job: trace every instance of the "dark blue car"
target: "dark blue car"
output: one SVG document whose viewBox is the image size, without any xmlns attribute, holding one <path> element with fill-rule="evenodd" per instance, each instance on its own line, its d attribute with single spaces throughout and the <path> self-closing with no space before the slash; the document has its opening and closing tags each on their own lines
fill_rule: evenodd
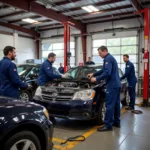
<svg viewBox="0 0 150 150">
<path fill-rule="evenodd" d="M 53 127 L 51 121 L 49 121 L 49 116 L 47 111 L 44 107 L 34 103 L 25 102 L 5 97 L 0 97 L 0 150 L 52 150 L 52 145 Z"/>
<path fill-rule="evenodd" d="M 52 81 L 48 83 L 44 86 L 38 88 L 33 99 L 33 101 L 46 107 L 52 117 L 58 117 L 71 119 L 76 120 L 88 120 L 93 119 L 95 120 L 97 124 L 102 124 L 105 113 L 105 92 L 106 90 L 104 81 L 94 84 L 89 81 L 86 77 L 89 73 L 94 73 L 99 70 L 102 69 L 102 66 L 77 66 L 79 67 L 72 68 L 67 72 L 68 76 L 68 79 L 61 79 Z M 126 99 L 127 85 L 126 80 L 123 80 L 121 83 L 122 86 L 120 95 L 122 103 L 126 103 Z M 121 70 L 119 68 L 119 73 L 120 77 L 123 75 Z"/>
</svg>

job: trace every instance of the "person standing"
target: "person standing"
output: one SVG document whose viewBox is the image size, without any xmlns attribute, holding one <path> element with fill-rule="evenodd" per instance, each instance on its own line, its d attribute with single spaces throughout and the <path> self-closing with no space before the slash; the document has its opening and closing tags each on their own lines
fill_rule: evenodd
<svg viewBox="0 0 150 150">
<path fill-rule="evenodd" d="M 66 78 L 68 77 L 66 75 L 62 75 L 56 74 L 53 72 L 53 69 L 52 64 L 55 62 L 56 58 L 56 54 L 52 53 L 51 52 L 48 56 L 48 59 L 43 62 L 40 68 L 40 70 L 38 80 L 38 85 L 41 86 L 45 85 L 46 83 L 53 80 L 53 79 L 57 79 Z"/>
<path fill-rule="evenodd" d="M 136 93 L 136 87 L 137 79 L 135 73 L 135 69 L 133 63 L 129 61 L 129 55 L 125 54 L 124 56 L 123 54 L 123 59 L 126 64 L 125 73 L 121 78 L 122 81 L 123 79 L 127 78 L 128 85 L 128 89 L 130 98 L 130 102 L 128 108 L 127 106 L 126 110 L 134 110 L 135 103 Z"/>
<path fill-rule="evenodd" d="M 84 64 L 87 65 L 94 65 L 96 64 L 92 61 L 91 57 L 88 57 L 88 61 Z"/>
<path fill-rule="evenodd" d="M 19 87 L 24 89 L 28 88 L 28 84 L 24 82 L 21 81 L 18 74 L 16 65 L 11 61 L 14 60 L 15 60 L 16 54 L 16 49 L 14 47 L 10 46 L 6 46 L 3 51 L 4 55 L 4 57 L 0 62 L 0 95 L 2 96 L 6 96 L 14 98 L 19 98 Z"/>
<path fill-rule="evenodd" d="M 104 59 L 103 69 L 93 74 L 89 74 L 88 77 L 89 79 L 90 77 L 91 82 L 95 82 L 106 79 L 106 112 L 104 122 L 104 127 L 98 129 L 99 132 L 107 131 L 111 131 L 113 130 L 112 126 L 120 127 L 120 92 L 121 84 L 119 76 L 118 67 L 117 61 L 115 59 L 112 55 L 108 53 L 108 51 L 107 47 L 103 46 L 102 46 L 98 48 L 99 55 Z"/>
<path fill-rule="evenodd" d="M 61 74 L 64 74 L 64 66 L 63 68 L 62 63 L 60 63 L 60 66 L 58 70 Z"/>
</svg>

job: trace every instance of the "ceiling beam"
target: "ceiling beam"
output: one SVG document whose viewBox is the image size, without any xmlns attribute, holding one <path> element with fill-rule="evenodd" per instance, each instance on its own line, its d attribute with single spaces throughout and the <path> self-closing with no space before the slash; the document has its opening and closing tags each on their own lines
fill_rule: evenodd
<svg viewBox="0 0 150 150">
<path fill-rule="evenodd" d="M 133 16 L 133 10 L 132 12 L 120 13 L 110 15 L 100 16 L 96 17 L 98 16 L 90 18 L 83 19 L 85 20 L 83 21 L 90 21 L 98 19 L 103 19 L 107 18 L 105 19 L 109 18 L 118 17 L 126 15 L 131 15 L 132 14 Z"/>
<path fill-rule="evenodd" d="M 128 17 L 123 17 L 111 19 L 102 21 L 97 21 L 89 22 L 86 24 L 91 24 L 102 23 L 106 22 L 119 21 L 129 19 L 139 18 L 141 16 L 132 16 Z"/>
<path fill-rule="evenodd" d="M 96 2 L 94 4 L 90 4 L 96 7 L 104 5 L 108 5 L 117 3 L 118 2 L 124 2 L 124 0 L 108 0 L 110 1 Z M 81 7 L 76 7 L 72 8 L 68 8 L 68 10 L 73 11 L 81 10 Z M 65 14 L 65 9 L 63 10 L 58 11 L 62 13 L 64 12 Z"/>
<path fill-rule="evenodd" d="M 14 30 L 15 30 L 25 33 L 32 35 L 33 37 L 37 37 L 38 35 L 38 33 L 31 29 L 24 28 L 19 26 L 15 25 L 9 23 L 3 22 L 0 21 L 0 26 L 2 26 L 13 29 Z"/>
<path fill-rule="evenodd" d="M 65 27 L 61 26 L 57 26 L 59 27 L 54 27 L 42 29 L 39 29 L 39 31 L 44 31 L 57 29 L 63 29 Z"/>
<path fill-rule="evenodd" d="M 29 17 L 22 17 L 24 18 L 14 20 L 12 21 L 7 22 L 10 23 L 16 23 L 22 21 L 22 19 L 25 19 Z M 32 19 L 37 19 L 42 17 L 39 16 L 32 16 L 28 18 Z"/>
<path fill-rule="evenodd" d="M 48 27 L 54 27 L 59 25 L 63 25 L 60 23 L 55 23 L 57 24 L 53 24 L 40 26 L 39 25 L 38 29 L 42 29 Z M 33 28 L 35 28 L 34 26 Z"/>
<path fill-rule="evenodd" d="M 9 6 L 5 5 L 1 5 L 3 6 L 0 6 L 1 11 L 3 9 L 7 9 L 11 7 Z"/>
<path fill-rule="evenodd" d="M 89 16 L 93 14 L 94 15 L 95 14 L 99 14 L 111 11 L 117 11 L 115 10 L 125 9 L 132 8 L 132 6 L 130 5 L 125 5 L 127 6 L 123 6 L 112 8 L 101 10 L 97 12 L 91 13 L 85 13 L 80 15 L 80 17 L 82 17 Z M 75 15 L 71 16 L 74 17 L 78 17 Z"/>
<path fill-rule="evenodd" d="M 136 12 L 138 12 L 142 9 L 140 5 L 137 0 L 129 0 L 131 4 L 134 8 Z M 143 17 L 143 16 L 140 12 L 140 16 Z"/>
<path fill-rule="evenodd" d="M 24 13 L 26 12 L 23 11 L 16 11 L 18 12 L 11 13 L 4 15 L 0 16 L 0 19 L 8 17 L 10 17 Z"/>
<path fill-rule="evenodd" d="M 72 0 L 70 1 L 66 0 L 68 1 L 56 2 L 54 3 L 57 5 L 64 5 L 74 3 L 81 1 L 82 0 Z"/>
<path fill-rule="evenodd" d="M 17 0 L 19 1 L 13 0 L 0 0 L 0 2 L 4 3 L 4 4 L 18 8 L 28 12 L 32 12 L 45 17 L 56 20 L 60 22 L 64 22 L 69 21 L 75 24 L 76 25 L 74 26 L 80 30 L 85 30 L 86 26 L 85 24 L 84 24 L 79 21 L 69 17 L 62 14 L 57 13 L 57 12 L 52 9 L 47 9 L 43 6 L 37 3 L 33 2 L 32 4 L 30 3 L 26 0 Z"/>
</svg>

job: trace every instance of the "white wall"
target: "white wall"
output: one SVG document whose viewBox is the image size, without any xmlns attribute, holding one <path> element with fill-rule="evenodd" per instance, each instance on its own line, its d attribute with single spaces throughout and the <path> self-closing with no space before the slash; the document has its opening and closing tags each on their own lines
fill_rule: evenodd
<svg viewBox="0 0 150 150">
<path fill-rule="evenodd" d="M 105 37 L 112 37 L 112 32 L 104 32 L 104 29 L 112 29 L 112 22 L 105 22 L 107 23 L 91 24 L 87 25 L 87 32 L 97 32 L 93 35 L 91 35 L 87 36 L 87 58 L 91 56 L 92 56 L 92 38 L 95 37 L 103 37 L 105 33 Z M 143 23 L 143 22 L 140 18 L 140 22 L 136 19 L 130 19 L 126 20 L 114 21 L 114 28 L 122 28 L 120 27 L 127 28 L 140 27 L 141 23 Z M 83 62 L 83 57 L 81 41 L 81 37 L 76 37 L 76 57 L 77 55 L 76 61 L 76 65 L 80 64 L 79 63 L 79 62 Z M 140 74 L 138 75 L 143 75 L 143 63 L 141 63 L 142 57 L 141 48 L 145 47 L 144 46 L 144 38 L 143 31 L 140 32 L 139 50 L 139 54 L 140 54 L 139 58 Z M 63 33 L 63 29 L 56 29 L 58 30 L 53 30 L 42 32 L 42 37 L 49 37 L 55 35 L 62 35 Z M 136 33 L 134 32 L 138 30 L 132 30 L 134 31 L 130 31 L 116 32 L 116 36 L 128 36 L 129 34 Z M 78 34 L 81 32 L 73 28 L 71 30 L 72 35 L 73 34 Z M 104 33 L 97 33 L 99 32 L 97 31 L 101 31 Z"/>
<path fill-rule="evenodd" d="M 0 59 L 4 58 L 3 57 L 3 51 L 4 47 L 10 45 L 10 46 L 14 46 L 16 48 L 17 52 L 16 62 L 19 64 L 24 63 L 28 59 L 34 59 L 36 56 L 36 45 L 33 39 L 28 38 L 24 38 L 19 36 L 18 35 L 19 32 L 20 35 L 20 32 L 13 31 L 13 30 L 3 27 L 0 26 L 0 31 L 4 31 L 13 33 L 13 35 L 9 35 L 1 34 L 0 32 Z M 28 34 L 23 34 L 25 35 L 26 35 Z M 22 34 L 24 33 L 21 33 Z"/>
</svg>

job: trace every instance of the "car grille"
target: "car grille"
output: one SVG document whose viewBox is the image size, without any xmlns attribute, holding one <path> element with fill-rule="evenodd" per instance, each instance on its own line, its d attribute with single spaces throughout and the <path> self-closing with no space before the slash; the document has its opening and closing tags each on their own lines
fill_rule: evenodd
<svg viewBox="0 0 150 150">
<path fill-rule="evenodd" d="M 42 95 L 43 100 L 52 101 L 68 101 L 72 100 L 72 98 L 74 94 L 75 93 L 66 93 L 55 92 L 56 93 L 57 93 L 57 96 L 53 96 L 54 92 L 50 92 L 46 92 L 44 91 L 43 90 Z"/>
</svg>

